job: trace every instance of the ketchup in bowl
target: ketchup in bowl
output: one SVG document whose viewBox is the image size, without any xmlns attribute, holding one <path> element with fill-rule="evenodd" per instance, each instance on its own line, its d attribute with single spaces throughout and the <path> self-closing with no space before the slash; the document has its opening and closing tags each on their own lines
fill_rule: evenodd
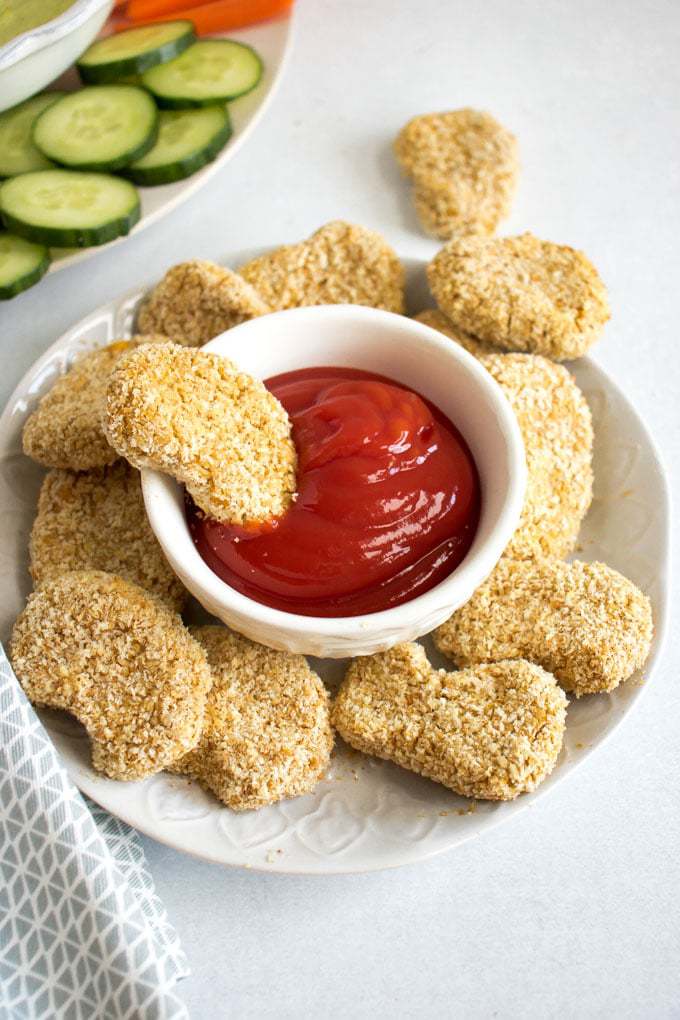
<svg viewBox="0 0 680 1020">
<path fill-rule="evenodd" d="M 187 516 L 194 543 L 207 565 L 233 588 L 261 604 L 301 615 L 323 617 L 354 616 L 389 609 L 428 591 L 448 576 L 464 558 L 476 533 L 480 510 L 480 488 L 477 470 L 465 440 L 441 411 L 416 393 L 391 380 L 359 370 L 323 367 L 292 371 L 266 380 L 266 386 L 280 400 L 290 416 L 298 456 L 297 499 L 283 516 L 273 521 L 247 528 L 222 524 L 204 515 L 187 496 Z"/>
</svg>

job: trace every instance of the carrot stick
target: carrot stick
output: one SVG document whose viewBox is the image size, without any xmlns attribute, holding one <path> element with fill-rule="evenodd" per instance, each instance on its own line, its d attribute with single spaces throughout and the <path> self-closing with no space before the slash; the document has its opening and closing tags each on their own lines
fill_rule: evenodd
<svg viewBox="0 0 680 1020">
<path fill-rule="evenodd" d="M 198 34 L 202 35 L 234 29 L 265 20 L 283 13 L 291 7 L 293 0 L 217 0 L 192 6 L 192 0 L 183 0 L 181 8 L 178 4 L 178 0 L 129 0 L 126 10 L 126 16 L 136 24 L 163 21 L 171 14 L 174 19 L 186 19 L 192 21 Z"/>
<path fill-rule="evenodd" d="M 122 0 L 122 2 L 128 2 L 127 15 L 132 20 L 148 19 L 158 17 L 166 18 L 178 11 L 184 11 L 188 9 L 206 4 L 206 0 Z"/>
</svg>

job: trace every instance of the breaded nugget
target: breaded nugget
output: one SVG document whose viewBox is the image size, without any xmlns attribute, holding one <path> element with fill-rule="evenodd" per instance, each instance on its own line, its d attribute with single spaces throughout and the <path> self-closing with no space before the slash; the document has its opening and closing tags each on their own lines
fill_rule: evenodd
<svg viewBox="0 0 680 1020">
<path fill-rule="evenodd" d="M 189 346 L 199 346 L 236 325 L 270 311 L 270 309 L 251 285 L 235 272 L 209 261 L 192 260 L 171 267 L 160 282 L 154 287 L 139 309 L 137 323 L 138 331 L 162 333 L 179 343 Z"/>
<path fill-rule="evenodd" d="M 297 244 L 283 246 L 249 262 L 239 269 L 240 274 L 254 286 L 274 310 L 321 304 L 354 304 L 371 306 L 399 313 L 404 312 L 404 271 L 396 254 L 380 235 L 368 229 L 338 220 L 330 222 L 318 230 L 308 239 Z"/>
<path fill-rule="evenodd" d="M 205 626 L 190 629 L 193 635 L 205 649 L 213 676 L 213 685 L 207 701 L 204 728 L 197 747 L 172 767 L 174 771 L 190 775 L 233 810 L 250 810 L 310 792 L 316 786 L 328 764 L 333 742 L 329 716 L 329 697 L 320 679 L 309 667 L 303 656 L 271 650 L 219 626 Z"/>
<path fill-rule="evenodd" d="M 56 469 L 49 472 L 43 482 L 29 545 L 31 574 L 36 585 L 60 574 L 77 570 L 102 570 L 119 576 L 157 594 L 172 608 L 178 611 L 184 606 L 187 593 L 167 562 L 149 524 L 145 511 L 138 471 L 122 460 L 112 465 L 87 472 L 75 473 Z"/>
<path fill-rule="evenodd" d="M 527 484 L 520 522 L 506 550 L 506 555 L 518 558 L 543 557 L 564 557 L 574 549 L 581 524 L 591 503 L 593 483 L 592 459 L 593 433 L 591 414 L 585 398 L 566 368 L 538 355 L 514 354 L 482 356 L 481 362 L 502 388 L 517 418 L 524 442 L 527 467 Z"/>
<path fill-rule="evenodd" d="M 556 360 L 564 360 L 582 356 L 599 337 L 610 314 L 606 290 L 595 268 L 584 254 L 571 248 L 544 241 L 526 233 L 518 237 L 486 238 L 470 237 L 452 241 L 441 250 L 427 267 L 430 288 L 440 308 L 457 327 L 479 339 L 502 349 L 541 354 Z"/>
<path fill-rule="evenodd" d="M 510 800 L 535 788 L 553 769 L 562 745 L 565 722 L 566 698 L 552 676 L 539 667 L 523 661 L 501 662 L 452 673 L 431 668 L 421 645 L 411 643 L 399 645 L 386 652 L 352 660 L 332 708 L 332 722 L 342 737 L 356 749 L 391 761 L 445 785 L 463 796 L 494 800 Z"/>
<path fill-rule="evenodd" d="M 26 693 L 34 703 L 68 711 L 84 724 L 92 741 L 92 765 L 113 779 L 137 780 L 163 770 L 194 747 L 202 729 L 206 695 L 212 680 L 203 649 L 186 631 L 179 617 L 155 596 L 114 575 L 98 571 L 76 571 L 49 580 L 31 596 L 15 624 L 10 647 L 11 663 Z"/>
<path fill-rule="evenodd" d="M 440 331 L 477 357 L 503 389 L 516 415 L 524 443 L 527 466 L 527 484 L 523 509 L 519 525 L 506 551 L 506 555 L 516 558 L 540 556 L 564 557 L 574 549 L 581 524 L 591 503 L 593 482 L 592 461 L 593 433 L 591 415 L 586 400 L 570 374 L 565 368 L 539 355 L 517 354 L 498 354 L 455 328 L 440 311 L 428 310 L 417 315 L 416 319 Z"/>
<path fill-rule="evenodd" d="M 220 521 L 241 524 L 280 516 L 288 506 L 295 491 L 296 451 L 292 441 L 290 421 L 283 407 L 258 379 L 237 371 L 232 362 L 217 355 L 169 343 L 142 346 L 121 360 L 109 380 L 105 424 L 109 443 L 134 466 L 165 471 L 183 483 L 201 510 Z"/>
<path fill-rule="evenodd" d="M 165 341 L 167 337 L 137 335 L 128 340 L 119 340 L 106 347 L 83 355 L 55 383 L 26 421 L 23 432 L 23 449 L 25 454 L 44 466 L 81 471 L 113 463 L 118 456 L 106 440 L 101 422 L 109 373 L 121 356 L 140 343 Z"/>
<path fill-rule="evenodd" d="M 404 126 L 395 140 L 394 151 L 404 173 L 413 180 L 415 205 L 421 224 L 428 234 L 441 239 L 467 234 L 490 235 L 509 212 L 518 177 L 517 139 L 488 113 L 466 108 L 454 111 L 416 116 Z"/>
<path fill-rule="evenodd" d="M 480 359 L 494 351 L 494 349 L 454 326 L 444 313 L 437 309 L 426 309 L 415 315 L 414 319 L 444 334 L 466 350 L 475 357 Z"/>
<path fill-rule="evenodd" d="M 603 563 L 574 562 L 569 564 L 556 560 L 518 561 L 503 557 L 493 573 L 466 604 L 433 633 L 437 647 L 461 666 L 520 658 L 535 662 L 555 675 L 564 688 L 579 697 L 585 694 L 611 691 L 643 665 L 649 653 L 653 630 L 650 601 L 633 583 Z"/>
</svg>

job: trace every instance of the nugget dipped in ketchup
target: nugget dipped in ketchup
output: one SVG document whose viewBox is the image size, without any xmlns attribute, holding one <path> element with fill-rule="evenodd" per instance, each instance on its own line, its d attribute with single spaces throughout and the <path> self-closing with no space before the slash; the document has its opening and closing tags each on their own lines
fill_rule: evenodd
<svg viewBox="0 0 680 1020">
<path fill-rule="evenodd" d="M 431 589 L 453 571 L 470 549 L 478 524 L 480 511 L 480 482 L 475 464 L 463 436 L 438 408 L 406 387 L 387 378 L 348 368 L 312 367 L 273 377 L 264 384 L 288 413 L 297 454 L 296 497 L 284 513 L 265 523 L 241 525 L 220 522 L 203 512 L 187 494 L 187 518 L 196 548 L 209 567 L 234 589 L 262 604 L 301 615 L 324 617 L 355 616 L 393 608 Z"/>
<path fill-rule="evenodd" d="M 202 511 L 223 522 L 267 521 L 281 515 L 294 499 L 296 457 L 290 422 L 282 406 L 260 381 L 238 370 L 231 361 L 217 355 L 170 342 L 162 344 L 147 344 L 124 356 L 109 377 L 104 417 L 105 436 L 115 451 L 138 469 L 149 468 L 169 474 L 184 485 Z"/>
</svg>

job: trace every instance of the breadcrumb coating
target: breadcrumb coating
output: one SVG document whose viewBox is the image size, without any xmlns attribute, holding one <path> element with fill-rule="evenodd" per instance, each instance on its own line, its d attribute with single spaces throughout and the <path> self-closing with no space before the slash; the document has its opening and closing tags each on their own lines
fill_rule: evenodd
<svg viewBox="0 0 680 1020">
<path fill-rule="evenodd" d="M 524 443 L 527 466 L 527 485 L 520 523 L 505 553 L 513 558 L 547 557 L 564 557 L 574 549 L 581 524 L 591 503 L 593 482 L 592 462 L 593 432 L 591 415 L 585 398 L 567 369 L 539 355 L 519 354 L 499 354 L 458 330 L 438 310 L 427 310 L 414 318 L 440 331 L 477 357 L 502 388 L 517 418 Z"/>
<path fill-rule="evenodd" d="M 559 361 L 582 356 L 599 337 L 610 315 L 606 289 L 596 269 L 582 252 L 525 234 L 516 237 L 494 238 L 469 237 L 452 241 L 439 252 L 428 266 L 428 280 L 437 304 L 456 326 L 480 340 L 504 349 L 544 355 Z"/>
<path fill-rule="evenodd" d="M 487 235 L 493 233 L 501 219 L 508 215 L 517 184 L 518 172 L 517 139 L 488 113 L 468 108 L 453 111 L 416 116 L 403 127 L 394 143 L 395 155 L 405 174 L 413 180 L 416 211 L 425 231 L 436 238 L 447 239 L 460 235 Z"/>
<path fill-rule="evenodd" d="M 217 355 L 169 343 L 139 347 L 120 362 L 109 380 L 105 424 L 107 436 L 114 449 L 136 467 L 164 471 L 183 483 L 199 507 L 216 520 L 241 524 L 275 518 L 286 510 L 295 491 L 296 450 L 292 441 L 290 421 L 283 407 L 259 380 L 237 370 L 231 361 Z"/>
<path fill-rule="evenodd" d="M 82 471 L 112 463 L 118 458 L 106 439 L 101 421 L 104 408 L 107 382 L 111 371 L 119 359 L 132 348 L 147 342 L 162 342 L 168 340 L 166 336 L 136 335 L 128 340 L 119 340 L 106 347 L 83 355 L 55 383 L 26 421 L 23 432 L 23 449 L 25 454 L 44 466 L 49 467 Z"/>
<path fill-rule="evenodd" d="M 235 272 L 209 261 L 192 260 L 171 267 L 160 282 L 153 288 L 138 311 L 137 326 L 140 332 L 161 333 L 186 346 L 199 346 L 236 325 L 271 311 L 254 288 Z"/>
<path fill-rule="evenodd" d="M 98 571 L 64 573 L 45 582 L 29 599 L 14 628 L 10 646 L 10 657 L 16 674 L 31 702 L 68 711 L 84 724 L 92 743 L 92 766 L 115 780 L 135 780 L 157 773 L 191 750 L 200 738 L 206 697 L 212 678 L 202 647 L 186 631 L 179 616 L 153 595 L 117 576 Z"/>
<path fill-rule="evenodd" d="M 501 662 L 458 672 L 432 669 L 421 645 L 412 643 L 399 645 L 386 652 L 352 660 L 332 707 L 332 722 L 343 738 L 356 749 L 391 761 L 445 785 L 463 796 L 492 800 L 509 800 L 534 789 L 552 771 L 562 746 L 567 700 L 551 675 L 539 667 L 523 661 Z"/>
<path fill-rule="evenodd" d="M 518 558 L 545 557 L 563 557 L 574 550 L 581 524 L 591 503 L 593 483 L 592 459 L 593 433 L 591 414 L 585 398 L 566 368 L 538 355 L 514 354 L 492 354 L 480 360 L 503 390 L 517 418 L 524 442 L 527 467 L 527 484 L 523 509 L 518 527 L 506 550 L 506 555 Z"/>
<path fill-rule="evenodd" d="M 363 227 L 337 220 L 324 225 L 308 239 L 297 244 L 283 246 L 249 262 L 239 269 L 240 274 L 253 285 L 274 310 L 321 304 L 354 304 L 371 306 L 399 313 L 404 313 L 404 270 L 396 254 L 380 235 Z"/>
<path fill-rule="evenodd" d="M 451 322 L 445 314 L 438 309 L 426 309 L 415 315 L 414 319 L 444 334 L 462 347 L 476 358 L 481 359 L 487 355 L 494 352 L 494 348 L 459 329 Z"/>
<path fill-rule="evenodd" d="M 581 524 L 591 503 L 593 482 L 592 461 L 593 433 L 591 414 L 584 396 L 567 369 L 539 355 L 517 354 L 499 354 L 458 330 L 438 310 L 427 310 L 414 318 L 440 331 L 477 357 L 502 388 L 516 416 L 524 443 L 527 468 L 527 485 L 520 523 L 505 553 L 513 558 L 547 557 L 564 557 L 574 549 Z"/>
<path fill-rule="evenodd" d="M 213 676 L 213 685 L 207 701 L 203 732 L 196 748 L 173 766 L 173 771 L 189 774 L 233 810 L 250 810 L 310 792 L 318 783 L 328 764 L 333 742 L 329 713 L 329 696 L 319 677 L 311 670 L 303 656 L 274 651 L 218 626 L 191 628 L 191 633 L 205 648 Z"/>
<path fill-rule="evenodd" d="M 630 581 L 603 563 L 575 561 L 569 564 L 556 560 L 517 561 L 504 557 L 491 575 L 467 603 L 433 633 L 437 647 L 462 667 L 473 666 L 477 663 L 521 658 L 537 663 L 554 675 L 564 688 L 579 697 L 586 694 L 611 691 L 642 667 L 649 653 L 653 632 L 650 600 Z"/>
<path fill-rule="evenodd" d="M 53 469 L 46 476 L 41 487 L 37 513 L 29 543 L 31 574 L 36 585 L 60 574 L 76 570 L 99 570 L 115 574 L 156 594 L 174 610 L 180 611 L 186 600 L 187 592 L 168 564 L 148 522 L 143 501 L 139 472 L 122 460 L 113 465 L 81 473 Z"/>
</svg>

